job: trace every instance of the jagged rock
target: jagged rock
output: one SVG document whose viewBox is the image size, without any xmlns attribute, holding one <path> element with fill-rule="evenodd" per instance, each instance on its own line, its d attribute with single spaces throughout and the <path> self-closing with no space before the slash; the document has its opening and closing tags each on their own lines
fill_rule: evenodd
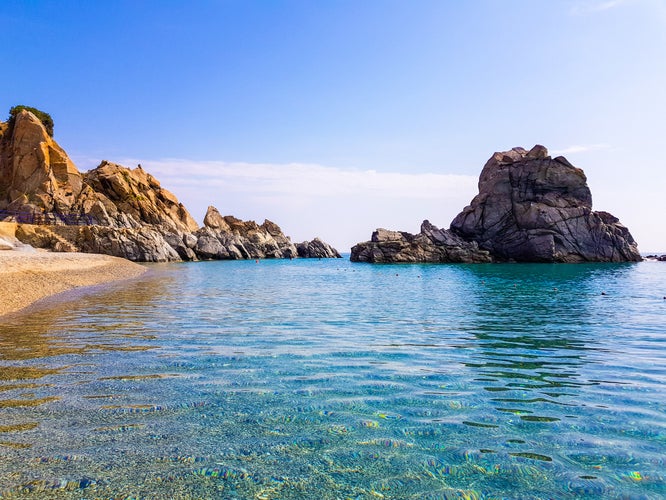
<svg viewBox="0 0 666 500">
<path fill-rule="evenodd" d="M 58 251 L 75 251 L 103 253 L 139 261 L 158 262 L 180 260 L 213 259 L 289 258 L 297 257 L 297 249 L 276 223 L 266 220 L 261 226 L 252 221 L 245 222 L 230 216 L 222 216 L 214 207 L 210 207 L 201 229 L 178 199 L 140 166 L 131 169 L 106 161 L 87 173 L 80 173 L 61 147 L 50 137 L 45 127 L 32 112 L 22 109 L 10 123 L 0 123 L 0 209 L 28 215 L 34 223 L 43 223 L 47 217 L 63 217 L 67 214 L 83 214 L 93 219 L 95 225 L 84 227 L 20 224 L 17 233 L 20 239 L 37 247 Z"/>
<path fill-rule="evenodd" d="M 209 206 L 205 215 L 204 220 L 204 226 L 218 231 L 231 232 L 231 228 L 224 218 L 215 207 Z"/>
<path fill-rule="evenodd" d="M 80 251 L 85 252 L 106 254 L 125 258 L 133 261 L 144 262 L 167 262 L 180 260 L 178 253 L 167 243 L 159 232 L 152 227 L 146 226 L 137 229 L 131 228 L 112 228 L 98 225 L 78 227 L 78 238 L 75 240 Z M 61 231 L 61 226 L 56 226 L 56 231 Z"/>
<path fill-rule="evenodd" d="M 296 245 L 298 256 L 302 258 L 341 258 L 341 256 L 336 249 L 332 247 L 318 238 L 316 238 L 311 241 L 305 241 Z"/>
<path fill-rule="evenodd" d="M 296 248 L 276 223 L 266 220 L 260 225 L 253 221 L 243 221 L 232 216 L 222 216 L 215 207 L 209 206 L 204 221 L 204 227 L 194 234 L 197 238 L 197 243 L 194 249 L 197 255 L 203 259 L 248 259 L 271 258 L 292 258 L 298 255 Z"/>
<path fill-rule="evenodd" d="M 192 232 L 198 230 L 198 225 L 185 208 L 172 193 L 161 187 L 160 183 L 151 175 L 145 172 L 141 166 L 131 170 L 127 168 L 104 160 L 99 166 L 84 175 L 85 183 L 92 188 L 94 192 L 101 195 L 97 201 L 103 205 L 109 215 L 105 225 L 116 225 L 120 227 L 126 227 L 132 224 L 118 218 L 118 213 L 126 218 L 130 218 L 141 225 L 149 224 L 158 225 L 176 232 Z M 107 199 L 112 204 L 104 203 Z"/>
<path fill-rule="evenodd" d="M 372 234 L 371 241 L 355 245 L 351 252 L 351 261 L 358 262 L 386 263 L 393 262 L 443 262 L 476 263 L 492 262 L 488 251 L 480 250 L 476 242 L 470 242 L 463 239 L 448 230 L 441 230 L 426 220 L 422 223 L 420 234 L 414 235 L 409 233 L 379 229 Z"/>
<path fill-rule="evenodd" d="M 22 110 L 17 115 L 11 128 L 6 126 L 0 140 L 0 209 L 20 210 L 26 207 L 44 207 L 45 211 L 68 210 L 83 189 L 83 181 L 81 175 L 63 150 L 48 134 L 44 126 L 34 114 L 26 110 Z"/>
<path fill-rule="evenodd" d="M 585 174 L 562 157 L 551 159 L 544 146 L 535 146 L 530 152 L 515 147 L 511 152 L 495 153 L 485 165 L 479 179 L 479 193 L 472 201 L 451 223 L 451 230 L 465 239 L 478 242 L 480 248 L 488 250 L 496 259 L 535 262 L 575 262 L 592 261 L 615 262 L 641 260 L 636 244 L 626 227 L 620 224 L 618 219 L 608 213 L 592 211 L 592 199 Z"/>
<path fill-rule="evenodd" d="M 353 246 L 351 260 L 356 261 L 379 262 L 477 262 L 500 261 L 549 262 L 575 262 L 594 261 L 607 262 L 640 261 L 637 245 L 628 230 L 612 214 L 592 211 L 592 197 L 583 171 L 573 166 L 563 157 L 551 159 L 545 146 L 537 145 L 529 151 L 519 148 L 493 154 L 482 170 L 479 181 L 479 193 L 452 222 L 450 230 L 440 230 L 425 220 L 418 235 L 381 229 L 372 234 L 372 240 Z"/>
<path fill-rule="evenodd" d="M 69 214 L 83 213 L 91 216 L 96 224 L 94 229 L 87 230 L 71 227 L 18 225 L 17 237 L 37 247 L 58 251 L 79 251 L 104 253 L 141 261 L 191 260 L 196 258 L 193 251 L 183 241 L 184 233 L 190 233 L 199 227 L 175 196 L 161 187 L 157 181 L 139 167 L 133 170 L 107 162 L 87 173 L 81 174 L 62 148 L 49 136 L 44 126 L 33 113 L 23 110 L 18 113 L 11 126 L 4 124 L 0 141 L 0 208 L 17 213 L 28 213 L 35 222 L 40 222 L 44 213 Z"/>
</svg>

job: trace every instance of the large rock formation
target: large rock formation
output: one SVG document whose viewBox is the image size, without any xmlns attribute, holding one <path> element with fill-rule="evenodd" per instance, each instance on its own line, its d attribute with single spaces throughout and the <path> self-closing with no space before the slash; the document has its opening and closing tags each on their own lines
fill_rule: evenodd
<svg viewBox="0 0 666 500">
<path fill-rule="evenodd" d="M 385 231 L 373 233 L 373 241 L 356 245 L 352 250 L 352 260 L 374 262 L 480 262 L 479 254 L 459 250 L 466 248 L 464 244 L 474 244 L 477 251 L 485 252 L 488 260 L 530 262 L 620 262 L 641 260 L 636 243 L 627 229 L 613 216 L 605 212 L 592 212 L 592 197 L 583 171 L 573 166 L 564 157 L 550 158 L 545 147 L 538 145 L 528 151 L 522 148 L 494 154 L 484 166 L 479 181 L 479 193 L 452 222 L 450 230 L 432 230 L 426 220 L 418 236 Z"/>
<path fill-rule="evenodd" d="M 49 135 L 44 126 L 35 115 L 28 111 L 24 110 L 19 112 L 11 123 L 5 123 L 0 129 L 0 209 L 50 211 L 67 211 L 74 205 L 84 189 L 82 176 L 63 150 Z"/>
<path fill-rule="evenodd" d="M 16 228 L 16 235 L 21 241 L 37 247 L 60 251 L 76 251 L 100 253 L 123 257 L 136 261 L 167 261 L 209 259 L 290 258 L 299 256 L 298 250 L 276 224 L 267 220 L 261 226 L 252 221 L 244 222 L 230 216 L 222 217 L 214 207 L 210 207 L 201 229 L 178 199 L 140 166 L 131 169 L 105 161 L 88 173 L 80 173 L 64 151 L 51 137 L 36 115 L 27 110 L 17 112 L 9 123 L 0 123 L 0 219 L 8 218 L 23 222 Z M 74 225 L 61 223 L 80 220 L 85 213 L 85 220 L 94 224 Z M 48 218 L 60 225 L 39 225 Z"/>
</svg>

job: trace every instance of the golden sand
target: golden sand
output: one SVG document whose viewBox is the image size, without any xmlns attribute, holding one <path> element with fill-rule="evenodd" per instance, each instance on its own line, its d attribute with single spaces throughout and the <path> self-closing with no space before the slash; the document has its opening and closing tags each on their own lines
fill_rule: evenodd
<svg viewBox="0 0 666 500">
<path fill-rule="evenodd" d="M 143 266 L 124 259 L 105 255 L 77 253 L 57 253 L 38 251 L 30 252 L 7 250 L 0 252 L 0 316 L 22 309 L 40 299 L 75 288 L 94 285 L 136 277 L 148 270 Z"/>
</svg>

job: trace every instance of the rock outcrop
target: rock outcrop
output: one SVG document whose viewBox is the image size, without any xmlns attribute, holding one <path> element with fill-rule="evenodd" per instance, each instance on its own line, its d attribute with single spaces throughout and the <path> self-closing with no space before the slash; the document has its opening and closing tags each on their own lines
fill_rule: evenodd
<svg viewBox="0 0 666 500">
<path fill-rule="evenodd" d="M 275 223 L 266 220 L 261 226 L 252 221 L 242 221 L 231 216 L 222 216 L 214 207 L 210 207 L 201 229 L 178 199 L 140 166 L 131 169 L 105 161 L 89 172 L 80 173 L 64 151 L 52 138 L 35 114 L 23 109 L 15 115 L 10 123 L 0 123 L 0 216 L 22 222 L 16 229 L 16 237 L 27 244 L 56 251 L 75 251 L 99 253 L 122 257 L 135 261 L 157 262 L 182 260 L 288 258 L 299 257 L 297 248 Z M 38 225 L 49 217 L 58 223 L 80 218 L 85 213 L 86 225 Z"/>
<path fill-rule="evenodd" d="M 485 165 L 479 178 L 479 193 L 472 201 L 453 221 L 449 230 L 429 230 L 430 224 L 425 222 L 419 235 L 413 237 L 407 233 L 379 232 L 373 233 L 373 241 L 359 244 L 352 249 L 352 260 L 374 262 L 480 262 L 478 253 L 461 251 L 465 244 L 474 244 L 478 252 L 485 252 L 488 261 L 549 262 L 620 262 L 641 260 L 636 243 L 626 227 L 609 213 L 592 211 L 592 199 L 585 175 L 582 170 L 573 166 L 564 157 L 550 158 L 545 147 L 538 145 L 528 151 L 520 147 L 494 154 Z"/>
<path fill-rule="evenodd" d="M 253 221 L 242 221 L 232 216 L 222 216 L 215 207 L 209 205 L 204 221 L 204 227 L 195 233 L 197 240 L 195 251 L 201 259 L 249 259 L 272 258 L 293 258 L 298 256 L 296 248 L 287 236 L 285 236 L 278 225 L 268 220 L 260 225 Z"/>
<path fill-rule="evenodd" d="M 355 245 L 352 249 L 351 260 L 357 262 L 386 263 L 396 262 L 483 263 L 492 261 L 489 252 L 480 249 L 476 242 L 464 240 L 449 230 L 439 229 L 426 220 L 422 223 L 420 233 L 416 235 L 406 232 L 392 231 L 384 229 L 377 229 L 372 235 L 371 241 Z"/>
<path fill-rule="evenodd" d="M 50 211 L 67 211 L 74 205 L 84 189 L 82 176 L 63 150 L 48 134 L 45 127 L 34 114 L 24 110 L 19 112 L 11 124 L 7 123 L 0 129 L 3 133 L 0 139 L 0 209 Z"/>
<path fill-rule="evenodd" d="M 311 241 L 305 241 L 296 245 L 298 256 L 304 258 L 341 258 L 341 256 L 336 249 L 331 246 L 317 237 Z"/>
</svg>

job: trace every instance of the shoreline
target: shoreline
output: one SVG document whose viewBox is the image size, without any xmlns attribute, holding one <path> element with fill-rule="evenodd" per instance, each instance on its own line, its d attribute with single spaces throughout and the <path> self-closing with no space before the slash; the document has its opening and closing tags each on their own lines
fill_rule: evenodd
<svg viewBox="0 0 666 500">
<path fill-rule="evenodd" d="M 122 258 L 99 254 L 4 250 L 0 252 L 0 321 L 9 314 L 20 312 L 38 301 L 70 290 L 104 284 L 138 277 L 148 271 L 146 267 Z"/>
</svg>

